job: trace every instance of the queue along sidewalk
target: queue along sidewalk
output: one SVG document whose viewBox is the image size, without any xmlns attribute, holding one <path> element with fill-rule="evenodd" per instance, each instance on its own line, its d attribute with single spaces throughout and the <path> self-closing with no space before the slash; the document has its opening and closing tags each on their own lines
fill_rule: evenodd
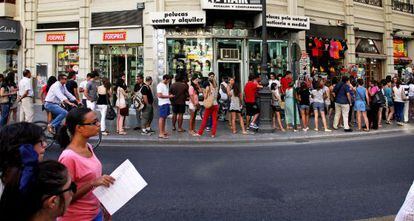
<svg viewBox="0 0 414 221">
<path fill-rule="evenodd" d="M 170 134 L 169 139 L 162 139 L 158 138 L 158 117 L 156 111 L 152 125 L 152 129 L 157 132 L 152 135 L 141 135 L 141 130 L 133 130 L 137 125 L 137 121 L 135 111 L 130 108 L 130 115 L 126 120 L 127 130 L 126 128 L 127 135 L 119 135 L 115 133 L 116 129 L 116 120 L 106 120 L 106 125 L 110 133 L 108 136 L 103 136 L 102 141 L 102 145 L 122 145 L 135 146 L 164 144 L 177 145 L 190 145 L 194 144 L 201 145 L 217 144 L 226 145 L 231 145 L 255 143 L 290 142 L 303 142 L 321 140 L 337 139 L 363 137 L 375 135 L 400 134 L 407 133 L 414 133 L 414 123 L 410 123 L 403 126 L 397 126 L 394 121 L 390 126 L 384 123 L 382 128 L 368 132 L 360 131 L 356 131 L 356 125 L 353 126 L 354 132 L 346 132 L 342 129 L 336 130 L 332 130 L 332 132 L 324 132 L 321 125 L 318 132 L 313 130 L 313 118 L 310 119 L 310 128 L 307 132 L 300 130 L 296 132 L 291 130 L 284 132 L 277 130 L 272 133 L 261 133 L 260 130 L 256 133 L 250 132 L 249 135 L 242 135 L 238 123 L 238 133 L 233 135 L 228 122 L 224 122 L 218 121 L 217 133 L 215 138 L 210 138 L 210 132 L 205 131 L 202 137 L 193 137 L 187 132 L 182 132 L 172 131 L 171 123 L 171 119 L 167 119 L 166 130 Z M 42 111 L 40 105 L 35 105 L 35 121 L 46 121 L 46 113 Z M 184 119 L 183 128 L 188 131 L 189 121 Z M 198 129 L 202 121 L 197 120 L 196 127 Z"/>
</svg>

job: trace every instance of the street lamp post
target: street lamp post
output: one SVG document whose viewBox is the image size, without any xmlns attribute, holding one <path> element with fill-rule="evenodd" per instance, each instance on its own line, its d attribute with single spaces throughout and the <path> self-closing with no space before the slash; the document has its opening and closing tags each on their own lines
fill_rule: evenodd
<svg viewBox="0 0 414 221">
<path fill-rule="evenodd" d="M 266 0 L 262 0 L 262 47 L 261 78 L 261 84 L 265 87 L 259 91 L 260 111 L 260 130 L 263 132 L 270 132 L 273 130 L 271 126 L 272 124 L 271 100 L 272 98 L 270 89 L 268 86 L 268 76 L 267 78 L 268 63 L 267 59 L 268 55 L 267 33 L 266 8 Z"/>
</svg>

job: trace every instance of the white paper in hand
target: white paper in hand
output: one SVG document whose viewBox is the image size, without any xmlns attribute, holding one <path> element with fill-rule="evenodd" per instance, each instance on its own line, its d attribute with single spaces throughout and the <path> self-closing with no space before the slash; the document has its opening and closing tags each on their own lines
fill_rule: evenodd
<svg viewBox="0 0 414 221">
<path fill-rule="evenodd" d="M 108 188 L 100 186 L 93 190 L 94 195 L 96 196 L 109 213 L 112 215 L 128 202 L 132 198 L 145 187 L 147 186 L 147 183 L 138 172 L 131 162 L 128 159 L 122 163 L 111 175 L 115 180 L 114 184 Z"/>
</svg>

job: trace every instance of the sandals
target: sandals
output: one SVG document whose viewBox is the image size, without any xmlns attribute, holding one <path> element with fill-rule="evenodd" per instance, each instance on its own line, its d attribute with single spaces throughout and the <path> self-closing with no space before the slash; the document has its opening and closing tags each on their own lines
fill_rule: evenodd
<svg viewBox="0 0 414 221">
<path fill-rule="evenodd" d="M 181 132 L 186 132 L 186 130 L 184 129 L 178 129 L 177 132 L 183 133 Z"/>
<path fill-rule="evenodd" d="M 165 136 L 160 135 L 162 136 L 158 136 L 158 138 L 163 139 L 168 139 L 170 137 L 163 135 Z"/>
<path fill-rule="evenodd" d="M 126 135 L 128 134 L 124 131 L 119 131 L 118 134 L 121 135 Z"/>
</svg>

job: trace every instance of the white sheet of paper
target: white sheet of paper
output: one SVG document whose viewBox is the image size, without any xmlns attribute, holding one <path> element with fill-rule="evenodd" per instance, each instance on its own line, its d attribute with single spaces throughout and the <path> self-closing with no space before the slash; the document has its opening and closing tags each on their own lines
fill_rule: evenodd
<svg viewBox="0 0 414 221">
<path fill-rule="evenodd" d="M 94 195 L 95 195 L 110 214 L 112 215 L 128 202 L 132 198 L 144 188 L 147 186 L 147 183 L 138 172 L 131 162 L 127 159 L 117 168 L 115 169 L 111 175 L 115 180 L 114 184 L 108 188 L 100 186 L 93 190 Z"/>
</svg>

